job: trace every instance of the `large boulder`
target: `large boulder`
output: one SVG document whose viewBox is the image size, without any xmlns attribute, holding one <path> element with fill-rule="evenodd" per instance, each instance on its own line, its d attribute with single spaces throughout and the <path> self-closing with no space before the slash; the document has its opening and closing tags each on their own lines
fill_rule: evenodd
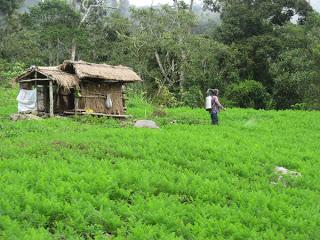
<svg viewBox="0 0 320 240">
<path fill-rule="evenodd" d="M 135 123 L 134 127 L 139 128 L 144 128 L 159 129 L 159 125 L 158 127 L 157 125 L 154 121 L 148 120 L 139 120 Z"/>
</svg>

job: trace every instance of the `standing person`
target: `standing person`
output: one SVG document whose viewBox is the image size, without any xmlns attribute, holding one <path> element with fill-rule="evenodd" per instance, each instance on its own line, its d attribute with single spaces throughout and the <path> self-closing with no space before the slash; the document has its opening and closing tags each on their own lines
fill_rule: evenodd
<svg viewBox="0 0 320 240">
<path fill-rule="evenodd" d="M 219 97 L 218 99 L 219 94 L 219 90 L 218 89 L 214 89 L 212 90 L 211 91 L 212 95 L 211 106 L 212 104 L 211 113 L 211 117 L 212 123 L 213 125 L 217 125 L 219 124 L 218 115 L 219 111 L 224 108 L 220 102 L 219 101 Z"/>
</svg>

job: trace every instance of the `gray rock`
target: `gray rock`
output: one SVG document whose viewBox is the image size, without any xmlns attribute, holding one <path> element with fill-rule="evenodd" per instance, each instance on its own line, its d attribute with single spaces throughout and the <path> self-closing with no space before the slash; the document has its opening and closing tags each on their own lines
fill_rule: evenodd
<svg viewBox="0 0 320 240">
<path fill-rule="evenodd" d="M 281 184 L 285 187 L 289 186 L 287 181 L 284 177 L 284 176 L 295 177 L 302 177 L 302 174 L 300 172 L 292 171 L 283 167 L 281 167 L 277 166 L 276 168 L 275 166 L 274 172 L 277 176 L 271 183 L 271 184 L 276 185 Z"/>
<path fill-rule="evenodd" d="M 42 120 L 42 118 L 38 116 L 31 114 L 23 114 L 17 113 L 19 114 L 14 114 L 10 116 L 10 118 L 12 121 L 27 120 Z"/>
<path fill-rule="evenodd" d="M 20 114 L 12 114 L 11 116 L 10 114 L 10 119 L 13 121 L 17 121 L 21 118 Z"/>
<path fill-rule="evenodd" d="M 283 167 L 276 166 L 274 170 L 275 172 L 276 173 L 280 175 L 288 175 L 292 177 L 300 177 L 302 176 L 301 173 L 289 170 Z"/>
<path fill-rule="evenodd" d="M 148 120 L 139 120 L 135 123 L 134 127 L 139 128 L 144 128 L 159 129 L 159 125 L 158 127 L 157 125 L 154 121 Z"/>
</svg>

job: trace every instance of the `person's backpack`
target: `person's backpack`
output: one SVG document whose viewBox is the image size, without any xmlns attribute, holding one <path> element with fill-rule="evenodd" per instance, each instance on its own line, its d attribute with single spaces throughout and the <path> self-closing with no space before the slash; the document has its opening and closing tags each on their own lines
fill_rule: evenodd
<svg viewBox="0 0 320 240">
<path fill-rule="evenodd" d="M 208 112 L 209 111 L 212 109 L 212 96 L 207 96 L 206 99 L 205 108 Z"/>
</svg>

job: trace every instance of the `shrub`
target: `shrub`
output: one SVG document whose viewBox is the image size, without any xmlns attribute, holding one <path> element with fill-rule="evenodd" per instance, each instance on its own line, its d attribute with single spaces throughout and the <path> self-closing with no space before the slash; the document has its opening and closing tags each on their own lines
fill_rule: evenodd
<svg viewBox="0 0 320 240">
<path fill-rule="evenodd" d="M 263 85 L 259 82 L 252 80 L 245 80 L 245 81 L 233 84 L 227 89 L 226 94 L 227 99 L 228 99 L 233 102 L 234 105 L 238 107 L 245 108 L 250 108 L 261 109 L 266 108 L 268 103 L 269 97 L 269 95 Z"/>
<path fill-rule="evenodd" d="M 155 117 L 163 117 L 167 115 L 167 112 L 164 106 L 160 105 L 161 106 L 156 106 L 154 107 L 152 115 Z"/>
<path fill-rule="evenodd" d="M 308 110 L 320 110 L 320 85 L 318 84 L 313 84 L 315 83 L 308 85 L 308 89 L 304 97 L 303 101 L 305 104 L 305 109 Z"/>
<path fill-rule="evenodd" d="M 11 81 L 16 77 L 23 72 L 24 68 L 24 65 L 20 63 L 10 63 L 4 60 L 0 59 L 0 85 L 3 86 L 10 86 L 10 81 Z"/>
<path fill-rule="evenodd" d="M 177 101 L 173 93 L 172 94 L 166 86 L 161 86 L 161 87 L 158 92 L 153 99 L 153 103 L 156 105 L 162 105 L 168 107 L 173 107 L 177 105 Z"/>
<path fill-rule="evenodd" d="M 296 110 L 304 110 L 306 111 L 315 110 L 319 111 L 320 109 L 320 105 L 316 103 L 298 103 L 293 105 L 292 104 L 291 109 Z"/>
<path fill-rule="evenodd" d="M 204 103 L 204 97 L 201 91 L 197 86 L 194 86 L 192 87 L 186 91 L 184 91 L 181 95 L 181 97 L 183 105 L 186 105 L 193 108 L 199 107 L 203 107 Z"/>
</svg>

